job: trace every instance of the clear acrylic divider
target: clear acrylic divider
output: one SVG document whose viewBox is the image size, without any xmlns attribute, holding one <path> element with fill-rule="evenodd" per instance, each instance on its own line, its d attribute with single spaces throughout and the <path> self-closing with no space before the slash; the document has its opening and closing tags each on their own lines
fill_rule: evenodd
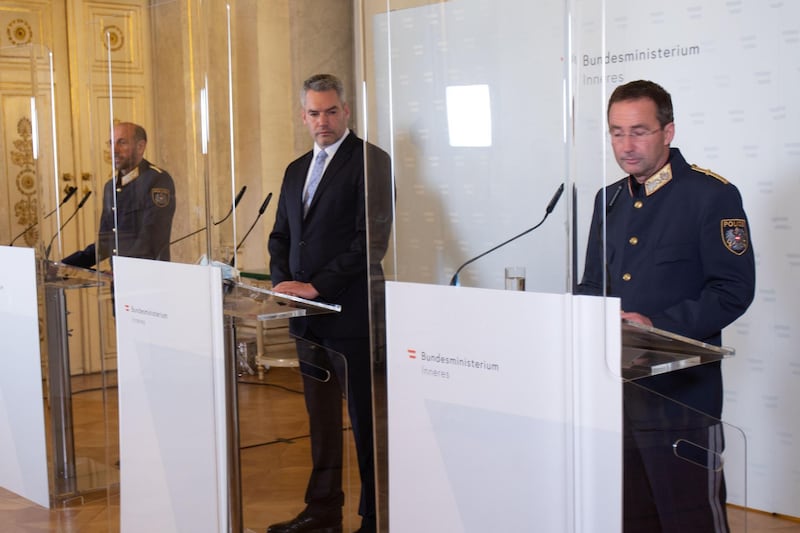
<svg viewBox="0 0 800 533">
<path fill-rule="evenodd" d="M 41 45 L 24 45 L 2 50 L 3 55 L 16 57 L 30 69 L 3 70 L 4 83 L 14 81 L 21 89 L 16 97 L 8 100 L 9 105 L 4 111 L 7 131 L 15 131 L 17 138 L 11 151 L 14 163 L 21 168 L 17 176 L 17 188 L 23 196 L 14 203 L 21 228 L 8 244 L 30 246 L 36 249 L 41 320 L 46 332 L 42 346 L 51 506 L 57 507 L 82 503 L 103 494 L 117 479 L 116 469 L 109 462 L 104 448 L 109 440 L 103 398 L 105 393 L 102 374 L 75 378 L 92 365 L 86 348 L 100 346 L 97 331 L 79 338 L 71 333 L 77 325 L 74 315 L 68 324 L 68 315 L 74 312 L 80 295 L 92 293 L 95 303 L 97 291 L 109 286 L 110 278 L 96 271 L 58 264 L 65 251 L 75 240 L 76 220 L 85 204 L 88 191 L 75 186 L 59 166 L 64 153 L 57 140 L 70 127 L 56 119 L 61 116 L 56 106 L 54 58 L 51 50 Z"/>
<path fill-rule="evenodd" d="M 747 532 L 746 464 L 741 458 L 746 457 L 747 440 L 743 430 L 657 392 L 646 380 L 624 382 L 624 431 L 625 483 L 637 490 L 626 490 L 630 498 L 623 501 L 626 528 L 643 531 L 665 526 L 672 530 L 701 529 L 705 531 Z M 653 499 L 670 504 L 668 509 L 654 507 Z M 727 501 L 739 502 L 735 506 L 727 505 Z M 641 494 L 641 500 L 632 496 Z"/>
<path fill-rule="evenodd" d="M 348 412 L 347 400 L 350 393 L 348 378 L 350 365 L 345 354 L 306 339 L 295 337 L 298 366 L 271 367 L 262 380 L 242 377 L 239 384 L 239 396 L 244 402 L 250 399 L 250 407 L 241 413 L 241 459 L 243 475 L 243 498 L 251 504 L 244 508 L 244 523 L 247 528 L 258 531 L 270 524 L 291 520 L 309 505 L 328 514 L 335 523 L 337 513 L 341 513 L 345 531 L 354 531 L 360 526 L 359 507 L 360 481 L 356 458 L 354 431 Z M 305 394 L 325 399 L 322 415 L 315 417 L 319 425 L 313 429 L 316 442 L 312 442 L 312 431 L 306 412 Z M 318 470 L 312 469 L 312 458 L 317 455 Z M 308 486 L 313 482 L 318 489 L 315 493 Z M 321 487 L 338 487 L 333 491 L 326 491 Z"/>
<path fill-rule="evenodd" d="M 443 316 L 459 316 L 466 310 L 442 308 L 445 297 L 437 298 L 437 287 L 449 285 L 494 290 L 505 289 L 505 267 L 524 267 L 526 272 L 524 291 L 550 296 L 567 294 L 573 283 L 573 227 L 572 122 L 568 82 L 566 7 L 563 2 L 489 2 L 478 0 L 459 0 L 442 3 L 363 1 L 360 15 L 363 52 L 361 106 L 364 137 L 391 156 L 391 184 L 385 194 L 381 191 L 385 173 L 380 162 L 367 165 L 369 231 L 379 239 L 392 230 L 385 255 L 370 237 L 371 265 L 381 265 L 387 281 L 430 287 L 430 300 L 417 301 L 421 309 L 438 308 Z M 405 509 L 391 508 L 388 501 L 402 502 L 409 487 L 396 481 L 409 475 L 388 469 L 391 446 L 402 442 L 392 435 L 392 425 L 406 417 L 397 411 L 384 412 L 408 398 L 425 402 L 452 388 L 452 402 L 461 400 L 455 384 L 441 377 L 440 388 L 424 377 L 407 376 L 416 389 L 397 390 L 397 377 L 409 360 L 430 371 L 434 363 L 420 363 L 422 338 L 456 349 L 460 335 L 446 328 L 437 335 L 421 323 L 402 347 L 386 342 L 385 327 L 398 332 L 396 317 L 384 317 L 384 285 L 381 278 L 371 289 L 373 328 L 373 376 L 376 417 L 381 532 L 406 521 Z M 477 481 L 494 458 L 477 454 L 444 498 L 467 519 L 481 490 Z M 553 405 L 571 404 L 576 387 L 569 346 L 559 359 L 561 367 L 550 379 L 559 383 Z M 569 494 L 570 506 L 553 510 L 553 514 L 573 520 L 573 464 L 552 463 Z M 432 427 L 422 426 L 414 444 L 457 435 L 460 429 L 436 418 Z M 444 458 L 430 473 L 431 485 L 446 470 L 453 475 L 449 460 L 459 455 L 453 448 L 424 450 L 425 460 L 438 453 Z M 480 307 L 473 301 L 475 316 L 485 316 L 488 324 L 509 309 Z M 475 435 L 469 441 L 443 440 L 463 450 L 482 448 L 482 438 Z M 506 336 L 480 355 L 499 358 Z M 507 418 L 506 405 L 484 423 L 501 425 Z M 575 446 L 574 428 L 564 419 L 567 445 Z M 477 524 L 449 522 L 448 530 L 468 530 Z M 569 305 L 558 316 L 567 326 L 573 322 Z M 484 502 L 499 494 L 500 488 L 487 486 Z M 510 399 L 525 391 L 503 390 Z M 391 220 L 381 221 L 381 213 L 391 213 Z M 596 175 L 592 188 L 602 187 Z M 486 338 L 495 333 L 487 327 Z"/>
</svg>

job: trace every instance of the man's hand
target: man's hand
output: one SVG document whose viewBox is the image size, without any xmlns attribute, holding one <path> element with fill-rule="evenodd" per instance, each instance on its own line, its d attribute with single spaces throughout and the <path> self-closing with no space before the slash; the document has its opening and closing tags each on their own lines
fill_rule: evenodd
<svg viewBox="0 0 800 533">
<path fill-rule="evenodd" d="M 318 291 L 309 283 L 294 281 L 284 281 L 273 287 L 273 291 L 291 296 L 295 296 L 310 300 L 316 299 L 319 295 Z"/>
<path fill-rule="evenodd" d="M 621 318 L 629 320 L 629 321 L 646 325 L 650 327 L 654 327 L 652 321 L 647 317 L 638 313 L 633 312 L 629 312 L 621 311 Z"/>
</svg>

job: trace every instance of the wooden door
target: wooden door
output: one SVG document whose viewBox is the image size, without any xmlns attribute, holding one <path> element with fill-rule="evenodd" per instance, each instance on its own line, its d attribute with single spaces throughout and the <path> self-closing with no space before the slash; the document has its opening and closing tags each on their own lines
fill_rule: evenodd
<svg viewBox="0 0 800 533">
<path fill-rule="evenodd" d="M 104 182 L 113 174 L 107 142 L 113 121 L 132 121 L 146 125 L 152 123 L 150 56 L 150 13 L 147 0 L 106 0 L 99 2 L 88 0 L 0 0 L 0 145 L 0 168 L 4 169 L 0 182 L 5 199 L 0 205 L 0 242 L 5 245 L 34 223 L 42 223 L 18 238 L 15 245 L 46 247 L 52 239 L 50 258 L 56 260 L 93 242 L 96 237 Z M 73 373 L 89 373 L 116 368 L 114 327 L 110 289 L 68 290 L 71 366 Z M 59 239 L 52 238 L 59 227 L 44 223 L 41 211 L 49 198 L 62 198 L 68 186 L 79 190 L 62 208 L 63 220 L 73 213 L 84 194 L 92 193 L 85 205 L 64 228 Z M 34 157 L 30 94 L 33 85 L 44 95 L 36 109 L 53 112 L 34 121 L 38 124 L 55 124 L 51 131 L 38 132 L 55 154 L 54 158 L 42 160 Z M 48 90 L 39 71 L 33 76 L 29 48 L 52 62 L 52 84 Z"/>
</svg>

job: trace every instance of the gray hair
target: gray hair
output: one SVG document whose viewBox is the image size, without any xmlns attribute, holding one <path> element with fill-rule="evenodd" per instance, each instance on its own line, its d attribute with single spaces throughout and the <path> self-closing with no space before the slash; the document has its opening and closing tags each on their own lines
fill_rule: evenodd
<svg viewBox="0 0 800 533">
<path fill-rule="evenodd" d="M 346 103 L 346 99 L 345 95 L 344 86 L 341 80 L 336 76 L 329 74 L 317 74 L 307 79 L 303 82 L 303 86 L 300 97 L 301 104 L 305 107 L 306 95 L 308 91 L 322 92 L 335 90 L 342 104 Z"/>
</svg>

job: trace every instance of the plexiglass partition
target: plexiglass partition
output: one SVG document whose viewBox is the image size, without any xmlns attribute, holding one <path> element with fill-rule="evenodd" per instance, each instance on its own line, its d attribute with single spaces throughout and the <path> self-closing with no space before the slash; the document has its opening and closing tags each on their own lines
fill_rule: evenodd
<svg viewBox="0 0 800 533">
<path fill-rule="evenodd" d="M 438 342 L 443 349 L 469 351 L 455 338 L 473 339 L 474 322 L 463 318 L 464 334 L 457 333 L 459 325 L 431 317 L 428 324 L 416 323 L 406 301 L 408 294 L 418 295 L 419 317 L 427 316 L 429 308 L 461 301 L 462 296 L 432 286 L 455 285 L 487 289 L 515 289 L 538 294 L 589 294 L 603 302 L 588 319 L 578 299 L 570 299 L 559 324 L 572 340 L 562 347 L 561 364 L 550 378 L 558 383 L 552 401 L 570 406 L 559 420 L 569 447 L 586 452 L 586 427 L 601 424 L 585 401 L 595 393 L 581 372 L 589 372 L 582 354 L 602 362 L 595 381 L 612 378 L 624 396 L 615 413 L 619 424 L 607 427 L 621 457 L 633 449 L 624 429 L 642 430 L 629 413 L 647 402 L 631 398 L 631 389 L 656 400 L 651 412 L 672 412 L 644 431 L 673 420 L 681 426 L 661 443 L 638 444 L 677 469 L 686 467 L 701 478 L 721 480 L 724 465 L 728 502 L 745 507 L 745 440 L 743 432 L 663 391 L 658 378 L 638 380 L 622 372 L 619 310 L 620 279 L 609 279 L 606 238 L 607 220 L 616 202 L 631 202 L 627 189 L 610 187 L 627 174 L 615 161 L 606 116 L 609 95 L 619 85 L 639 78 L 653 79 L 686 99 L 692 98 L 679 64 L 697 53 L 694 46 L 660 47 L 649 38 L 685 15 L 677 12 L 655 19 L 645 11 L 629 13 L 624 2 L 492 2 L 477 0 L 443 2 L 362 2 L 364 99 L 366 139 L 390 153 L 395 196 L 391 245 L 383 263 L 394 300 L 387 307 L 412 323 L 399 326 L 388 317 L 389 345 L 386 367 L 375 364 L 378 403 L 388 395 L 388 425 L 378 420 L 378 442 L 388 442 L 388 457 L 379 457 L 379 466 L 398 465 L 390 458 L 406 441 L 397 428 L 437 435 L 438 453 L 457 509 L 449 526 L 465 530 L 484 521 L 466 510 L 487 493 L 454 490 L 456 483 L 481 485 L 480 464 L 503 468 L 494 460 L 460 463 L 475 471 L 455 478 L 452 445 L 481 452 L 478 434 L 464 433 L 461 440 L 443 441 L 457 423 L 435 419 L 432 403 L 444 389 L 451 392 L 452 409 L 462 400 L 451 380 L 459 374 L 440 365 L 464 360 L 451 353 L 429 352 L 414 344 Z M 546 474 L 571 480 L 564 485 L 566 506 L 558 510 L 569 530 L 591 530 L 588 522 L 608 487 L 630 483 L 620 469 L 605 472 L 605 483 L 581 459 L 566 458 Z M 413 487 L 403 485 L 408 475 L 390 469 L 385 474 L 381 529 L 409 522 L 405 510 Z M 492 303 L 480 306 L 486 293 L 475 292 L 473 314 L 484 317 L 485 335 L 493 336 L 494 315 L 514 312 Z M 430 420 L 418 427 L 400 412 L 409 408 L 408 395 L 424 397 Z M 553 353 L 532 341 L 516 343 L 519 357 L 542 360 Z M 689 516 L 681 503 L 670 510 L 659 509 L 663 524 L 677 524 Z M 673 370 L 708 363 L 711 375 L 723 355 L 687 358 Z M 602 325 L 595 347 L 585 347 L 579 338 L 590 329 L 589 322 Z M 733 530 L 746 530 L 746 513 L 735 507 L 728 512 Z M 526 396 L 524 390 L 504 390 L 516 409 Z M 500 355 L 508 337 L 499 335 L 493 350 L 481 356 Z M 403 365 L 420 364 L 418 378 L 406 377 Z M 584 281 L 587 246 L 592 262 L 597 269 Z M 531 313 L 529 328 L 536 330 L 546 324 Z M 438 313 L 461 317 L 465 310 L 441 308 Z M 713 509 L 716 519 L 725 520 L 725 503 Z M 376 306 L 382 306 L 382 290 L 371 295 Z M 545 442 L 532 442 L 529 449 L 546 449 Z M 658 346 L 643 350 L 657 360 Z M 659 474 L 652 472 L 648 482 L 658 484 Z M 516 487 L 530 478 L 507 481 Z M 703 69 L 695 57 L 689 68 Z M 622 499 L 615 506 L 622 521 Z M 544 498 L 531 481 L 532 494 Z M 512 334 L 527 340 L 527 330 Z M 367 179 L 381 174 L 368 168 Z M 580 282 L 594 281 L 591 291 Z M 628 510 L 638 504 L 624 501 Z"/>
<path fill-rule="evenodd" d="M 638 78 L 654 79 L 673 94 L 681 148 L 697 144 L 712 159 L 718 147 L 702 144 L 716 110 L 698 79 L 725 85 L 726 75 L 712 70 L 721 50 L 708 44 L 703 12 L 683 1 L 655 13 L 620 1 L 492 2 L 488 0 L 364 0 L 355 4 L 355 76 L 342 75 L 352 100 L 352 132 L 366 140 L 363 220 L 353 208 L 369 291 L 371 357 L 379 531 L 413 526 L 420 509 L 440 499 L 402 500 L 409 486 L 448 495 L 447 512 L 422 527 L 456 529 L 492 523 L 492 495 L 478 489 L 530 478 L 515 497 L 537 501 L 525 509 L 557 530 L 583 530 L 601 502 L 619 508 L 622 501 L 596 499 L 621 480 L 621 466 L 592 455 L 628 438 L 621 425 L 623 393 L 644 398 L 678 422 L 677 437 L 651 444 L 656 456 L 666 454 L 717 479 L 723 464 L 729 503 L 746 506 L 745 439 L 739 431 L 622 372 L 618 286 L 606 270 L 606 229 L 627 192 L 612 185 L 626 175 L 615 160 L 606 120 L 607 100 L 614 87 Z M 108 530 L 116 531 L 120 460 L 117 424 L 117 329 L 122 311 L 155 301 L 148 280 L 125 284 L 127 302 L 118 301 L 111 283 L 113 257 L 124 256 L 219 268 L 226 283 L 180 288 L 226 306 L 217 323 L 196 323 L 169 333 L 171 358 L 151 367 L 183 400 L 180 340 L 198 340 L 198 327 L 225 351 L 226 376 L 221 383 L 213 363 L 196 381 L 213 384 L 213 399 L 225 398 L 226 408 L 208 404 L 208 417 L 225 419 L 209 437 L 231 460 L 211 467 L 227 516 L 214 519 L 231 530 L 260 529 L 301 512 L 312 462 L 303 384 L 328 382 L 337 369 L 349 369 L 360 348 L 326 345 L 301 328 L 289 332 L 287 314 L 235 313 L 241 285 L 271 290 L 266 248 L 286 164 L 307 152 L 312 142 L 296 118 L 301 80 L 331 65 L 302 57 L 316 16 L 294 6 L 280 16 L 264 3 L 215 0 L 188 3 L 167 0 L 140 7 L 69 5 L 68 15 L 82 26 L 70 36 L 72 97 L 57 88 L 67 86 L 46 47 L 21 45 L 1 54 L 20 68 L 2 70 L 3 81 L 20 89 L 4 103 L 4 130 L 14 137 L 6 174 L 17 176 L 16 221 L 7 242 L 35 247 L 42 262 L 41 287 L 47 287 L 48 401 L 67 409 L 47 440 L 64 458 L 51 462 L 51 484 L 59 503 L 81 503 L 87 494 L 106 491 L 109 503 Z M 344 527 L 358 527 L 358 471 L 349 415 L 342 414 Z M 600 251 L 591 296 L 580 296 L 587 251 Z M 148 320 L 203 307 L 189 298 L 167 303 L 172 313 L 146 307 Z M 125 162 L 139 147 L 149 164 L 132 175 Z M 410 320 L 399 328 L 386 313 L 400 305 Z M 387 467 L 397 445 L 403 447 L 400 476 Z M 327 358 L 335 370 L 297 357 L 297 351 Z M 424 388 L 391 394 L 397 377 Z M 746 529 L 746 513 L 727 513 L 734 530 Z M 353 385 L 348 377 L 336 384 L 347 399 Z M 672 44 L 675 27 L 687 32 L 684 43 Z M 658 359 L 650 346 L 636 346 L 650 361 Z M 128 333 L 142 325 L 128 315 L 124 319 Z M 653 417 L 625 427 L 648 430 Z M 213 335 L 223 322 L 228 335 L 224 342 Z M 544 496 L 538 482 L 558 480 Z M 543 464 L 551 450 L 565 457 Z M 686 367 L 707 361 L 688 357 Z M 396 419 L 404 430 L 391 434 Z M 173 501 L 176 515 L 187 510 Z M 344 401 L 329 407 L 346 411 Z M 143 228 L 148 243 L 136 239 Z"/>
<path fill-rule="evenodd" d="M 107 288 L 110 279 L 99 272 L 58 265 L 66 246 L 74 240 L 75 220 L 85 203 L 90 189 L 82 191 L 67 180 L 60 167 L 65 149 L 59 144 L 68 128 L 59 120 L 62 102 L 56 91 L 56 73 L 54 53 L 43 45 L 29 44 L 3 50 L 3 58 L 8 64 L 3 70 L 4 86 L 17 86 L 14 96 L 5 99 L 5 130 L 14 134 L 9 136 L 7 176 L 16 175 L 16 188 L 22 196 L 14 201 L 17 221 L 21 227 L 9 241 L 10 246 L 28 245 L 36 250 L 39 290 L 39 311 L 43 341 L 41 346 L 47 435 L 50 506 L 84 502 L 85 498 L 104 494 L 107 487 L 118 479 L 105 446 L 116 439 L 111 436 L 104 406 L 104 380 L 99 347 L 102 342 L 97 330 L 81 336 L 69 334 L 77 322 L 68 320 L 68 315 L 76 310 L 79 300 L 87 298 L 96 303 L 98 293 Z M 72 377 L 91 367 L 98 373 L 77 382 Z"/>
</svg>

